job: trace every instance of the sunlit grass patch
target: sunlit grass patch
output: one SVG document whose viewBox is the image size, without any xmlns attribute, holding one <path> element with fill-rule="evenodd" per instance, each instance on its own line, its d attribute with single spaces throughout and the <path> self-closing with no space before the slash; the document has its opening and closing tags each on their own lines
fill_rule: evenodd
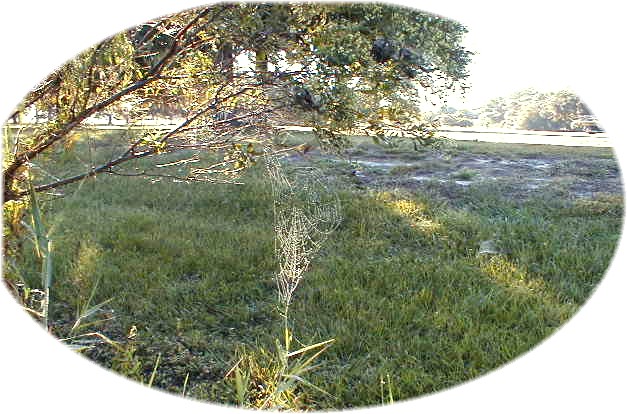
<svg viewBox="0 0 627 414">
<path fill-rule="evenodd" d="M 389 202 L 390 207 L 401 216 L 409 220 L 409 226 L 420 230 L 426 233 L 432 234 L 438 231 L 441 227 L 441 225 L 427 216 L 426 213 L 427 207 L 423 204 L 415 201 L 404 199 Z"/>
<path fill-rule="evenodd" d="M 481 260 L 480 265 L 480 269 L 493 280 L 505 287 L 516 289 L 522 289 L 531 294 L 539 294 L 546 289 L 546 285 L 542 279 L 538 278 L 530 278 L 524 269 L 520 269 L 513 263 L 501 255 L 492 255 Z"/>
<path fill-rule="evenodd" d="M 568 210 L 568 214 L 584 216 L 605 216 L 622 217 L 624 208 L 622 196 L 613 194 L 598 194 L 597 196 L 591 199 L 582 199 L 576 200 Z"/>
</svg>

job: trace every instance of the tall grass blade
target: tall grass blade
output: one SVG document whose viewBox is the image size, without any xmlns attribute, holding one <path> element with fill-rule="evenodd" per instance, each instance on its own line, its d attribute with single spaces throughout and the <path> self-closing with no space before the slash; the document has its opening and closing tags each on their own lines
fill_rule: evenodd
<svg viewBox="0 0 627 414">
<path fill-rule="evenodd" d="M 42 316 L 44 327 L 47 331 L 48 327 L 49 297 L 52 280 L 53 263 L 52 262 L 52 243 L 49 239 L 42 218 L 41 211 L 32 182 L 29 178 L 29 185 L 31 209 L 32 231 L 34 235 L 36 253 L 38 257 L 42 262 L 41 275 L 41 283 L 44 294 L 42 305 Z"/>
<path fill-rule="evenodd" d="M 84 326 L 83 321 L 102 309 L 105 305 L 113 300 L 113 298 L 110 298 L 94 306 L 90 306 L 92 302 L 96 292 L 101 279 L 100 276 L 96 281 L 92 287 L 89 298 L 87 300 L 83 305 L 82 308 L 77 315 L 76 320 L 72 328 L 71 329 L 71 333 L 81 326 L 85 327 Z"/>
<path fill-rule="evenodd" d="M 318 348 L 331 343 L 335 341 L 335 339 L 330 339 L 325 341 L 311 345 L 302 348 L 296 351 L 291 352 L 287 354 L 287 357 L 292 357 L 306 352 L 310 350 Z M 316 354 L 317 355 L 320 353 Z"/>
<path fill-rule="evenodd" d="M 157 370 L 159 366 L 161 358 L 161 354 L 160 352 L 157 356 L 156 362 L 150 377 L 149 379 L 148 386 L 149 388 L 152 387 L 154 380 L 156 376 Z"/>
<path fill-rule="evenodd" d="M 44 317 L 44 328 L 48 329 L 49 304 L 50 292 L 50 288 L 52 281 L 52 273 L 53 269 L 52 262 L 52 243 L 49 239 L 46 248 L 46 253 L 45 260 L 43 266 L 42 272 L 43 284 L 44 295 L 43 310 L 42 310 Z"/>
<path fill-rule="evenodd" d="M 187 389 L 187 386 L 189 378 L 189 371 L 186 375 L 183 386 L 182 396 L 185 397 Z"/>
<path fill-rule="evenodd" d="M 35 190 L 31 180 L 29 180 L 29 185 L 31 209 L 32 230 L 35 237 L 35 244 L 36 252 L 39 258 L 43 259 L 48 246 L 47 237 L 43 222 L 38 200 L 35 194 Z"/>
<path fill-rule="evenodd" d="M 113 300 L 113 298 L 110 298 L 102 302 L 89 308 L 82 310 L 71 329 L 70 332 L 74 331 L 80 327 L 84 327 L 89 326 L 82 323 L 85 320 L 103 308 L 105 305 Z M 96 323 L 98 322 L 93 322 Z"/>
<path fill-rule="evenodd" d="M 249 385 L 249 375 L 245 374 L 239 367 L 234 371 L 235 377 L 236 397 L 238 402 L 240 406 L 244 406 L 246 404 Z"/>
<path fill-rule="evenodd" d="M 85 303 L 81 312 L 81 314 L 85 314 L 87 309 L 91 303 L 95 295 L 95 293 L 100 282 L 101 278 L 101 276 L 96 279 L 96 280 L 90 292 L 90 296 L 89 297 Z"/>
<path fill-rule="evenodd" d="M 324 390 L 308 381 L 301 377 L 297 375 L 291 374 L 286 374 L 285 377 L 293 379 L 324 394 L 333 398 L 337 398 L 336 397 Z"/>
<path fill-rule="evenodd" d="M 388 386 L 388 403 L 390 404 L 394 403 L 394 400 L 392 391 L 392 387 L 391 383 L 390 376 L 391 375 L 387 374 Z"/>
</svg>

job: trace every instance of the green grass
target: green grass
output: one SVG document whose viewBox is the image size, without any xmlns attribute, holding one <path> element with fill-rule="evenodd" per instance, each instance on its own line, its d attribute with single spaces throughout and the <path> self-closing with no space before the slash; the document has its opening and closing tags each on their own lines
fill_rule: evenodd
<svg viewBox="0 0 627 414">
<path fill-rule="evenodd" d="M 463 180 L 471 180 L 475 177 L 480 174 L 479 171 L 474 170 L 466 168 L 462 168 L 462 169 L 452 174 L 452 177 L 456 179 Z"/>
<path fill-rule="evenodd" d="M 305 407 L 332 409 L 380 404 L 382 400 L 397 401 L 441 390 L 489 372 L 532 348 L 575 314 L 601 279 L 611 259 L 619 237 L 623 207 L 621 196 L 606 196 L 577 201 L 547 193 L 525 200 L 510 200 L 500 188 L 488 183 L 476 183 L 472 190 L 463 189 L 453 201 L 399 189 L 375 190 L 355 185 L 340 176 L 336 164 L 318 162 L 320 168 L 338 177 L 336 190 L 343 207 L 343 222 L 322 248 L 296 292 L 290 312 L 291 330 L 303 345 L 336 339 L 317 360 L 321 365 L 306 378 L 333 398 L 312 388 L 302 390 Z M 100 279 L 94 304 L 111 298 L 117 321 L 101 327 L 112 339 L 122 339 L 134 324 L 138 329 L 134 357 L 141 361 L 144 378 L 154 374 L 154 386 L 191 397 L 232 404 L 238 401 L 223 377 L 236 363 L 240 349 L 273 349 L 282 332 L 282 322 L 276 308 L 274 241 L 271 187 L 259 165 L 242 178 L 244 185 L 157 182 L 123 177 L 99 176 L 66 198 L 43 205 L 55 248 L 54 275 L 50 312 L 51 321 L 65 321 L 90 293 L 93 284 Z M 30 284 L 37 285 L 37 264 L 27 247 L 17 265 Z M 477 255 L 480 242 L 493 239 L 503 254 L 491 256 Z M 489 151 L 497 146 L 465 143 L 455 151 Z M 98 351 L 90 356 L 109 368 L 112 364 L 110 353 Z M 161 354 L 159 366 L 155 369 L 156 356 Z M 389 386 L 382 392 L 382 377 Z M 595 150 L 602 159 L 606 150 Z"/>
<path fill-rule="evenodd" d="M 582 159 L 596 158 L 605 159 L 615 159 L 613 148 L 595 147 L 572 147 L 552 145 L 517 144 L 463 141 L 455 141 L 450 151 L 454 153 L 459 153 L 470 152 L 474 154 L 487 154 L 500 155 L 508 157 L 514 156 L 523 157 L 539 157 L 562 156 L 571 158 Z"/>
</svg>

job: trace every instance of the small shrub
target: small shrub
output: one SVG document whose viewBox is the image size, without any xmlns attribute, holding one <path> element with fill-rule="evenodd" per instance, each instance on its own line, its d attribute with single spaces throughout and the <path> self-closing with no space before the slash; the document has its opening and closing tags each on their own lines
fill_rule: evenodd
<svg viewBox="0 0 627 414">
<path fill-rule="evenodd" d="M 480 174 L 479 173 L 478 171 L 466 168 L 462 168 L 462 169 L 453 174 L 452 175 L 453 178 L 460 180 L 471 180 Z"/>
</svg>

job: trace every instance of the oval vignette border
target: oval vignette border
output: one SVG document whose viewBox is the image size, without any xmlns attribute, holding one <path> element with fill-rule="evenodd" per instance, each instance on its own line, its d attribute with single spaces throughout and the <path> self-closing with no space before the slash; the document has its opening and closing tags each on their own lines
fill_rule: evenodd
<svg viewBox="0 0 627 414">
<path fill-rule="evenodd" d="M 468 411 L 490 413 L 558 410 L 612 412 L 612 408 L 621 406 L 622 392 L 618 378 L 627 368 L 623 355 L 625 340 L 617 328 L 625 324 L 621 316 L 627 314 L 627 301 L 620 300 L 627 288 L 627 281 L 618 278 L 627 266 L 627 243 L 622 236 L 612 263 L 598 289 L 572 320 L 530 352 L 481 378 L 424 398 L 399 403 L 387 408 L 369 408 L 374 413 L 408 409 L 432 413 Z M 619 6 L 614 2 L 601 0 L 590 6 L 560 0 L 551 2 L 532 0 L 521 6 L 510 5 L 505 9 L 497 2 L 481 0 L 466 4 L 460 0 L 394 2 L 458 20 L 469 28 L 481 24 L 507 29 L 507 24 L 496 24 L 494 19 L 516 17 L 518 22 L 528 22 L 529 29 L 546 34 L 549 44 L 556 49 L 556 62 L 537 62 L 547 68 L 547 76 L 560 79 L 560 72 L 599 118 L 611 137 L 621 166 L 627 161 L 627 145 L 619 141 L 623 129 L 617 100 L 627 91 L 619 82 L 621 39 Z M 211 411 L 228 413 L 240 411 L 219 406 L 203 404 L 159 393 L 109 373 L 83 358 L 77 358 L 36 327 L 12 302 L 7 292 L 1 291 L 0 298 L 3 337 L 0 360 L 3 372 L 0 381 L 4 397 L 0 402 L 1 408 L 36 407 L 54 412 L 72 407 L 105 413 L 115 409 L 166 412 L 177 409 L 191 413 Z M 112 0 L 102 9 L 82 7 L 75 13 L 76 2 L 62 0 L 39 5 L 32 1 L 0 6 L 2 51 L 12 57 L 0 64 L 0 117 L 4 118 L 25 93 L 57 66 L 99 40 L 135 24 L 165 14 L 204 4 L 200 1 L 136 0 L 132 2 Z M 513 33 L 509 31 L 500 35 L 512 35 L 524 43 L 525 32 Z M 520 53 L 532 60 L 534 44 Z M 621 167 L 623 184 L 626 170 Z"/>
</svg>

